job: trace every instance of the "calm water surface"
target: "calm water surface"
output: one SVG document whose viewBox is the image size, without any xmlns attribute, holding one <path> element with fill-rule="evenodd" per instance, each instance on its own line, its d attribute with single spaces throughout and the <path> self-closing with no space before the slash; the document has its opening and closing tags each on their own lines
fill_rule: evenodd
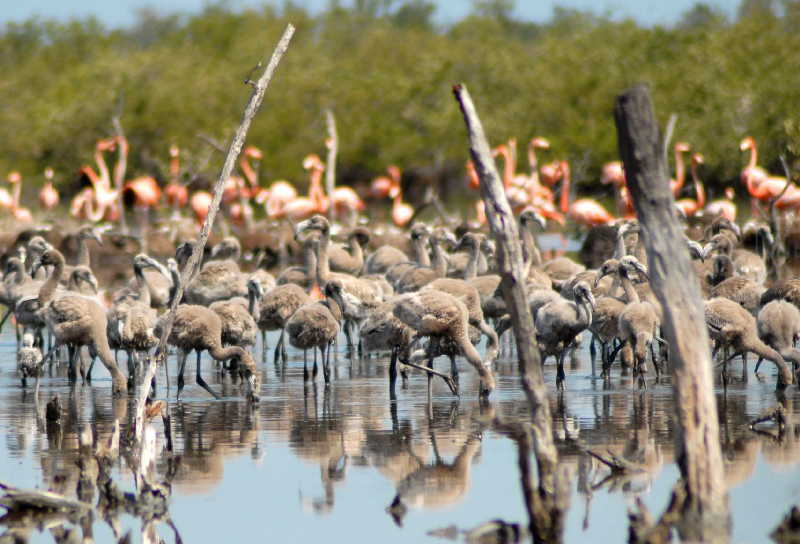
<svg viewBox="0 0 800 544">
<path fill-rule="evenodd" d="M 214 370 L 213 362 L 203 357 L 203 374 L 212 387 L 227 397 L 211 401 L 190 375 L 181 403 L 160 384 L 157 396 L 169 399 L 176 453 L 180 458 L 169 512 L 184 542 L 254 541 L 303 542 L 444 542 L 427 532 L 451 526 L 468 529 L 495 518 L 525 523 L 514 442 L 492 430 L 487 421 L 496 415 L 513 422 L 529 418 L 512 354 L 507 353 L 498 360 L 498 388 L 487 407 L 477 404 L 474 370 L 461 360 L 461 399 L 454 398 L 443 384 L 435 380 L 430 404 L 426 398 L 427 378 L 413 373 L 405 390 L 398 387 L 396 403 L 389 400 L 386 356 L 351 361 L 340 342 L 331 386 L 304 384 L 302 353 L 292 352 L 286 369 L 278 369 L 270 361 L 262 365 L 263 385 L 260 405 L 252 411 L 238 398 L 238 389 Z M 545 367 L 561 461 L 571 470 L 573 492 L 564 541 L 626 541 L 627 509 L 639 495 L 656 515 L 662 511 L 678 475 L 673 456 L 673 409 L 670 383 L 652 384 L 643 392 L 617 370 L 608 384 L 594 378 L 585 342 L 567 369 L 566 392 L 556 396 L 552 360 Z M 109 434 L 116 417 L 126 426 L 130 412 L 127 399 L 112 399 L 107 373 L 100 367 L 92 386 L 69 386 L 64 369 L 56 367 L 41 381 L 40 406 L 58 393 L 66 414 L 57 430 L 37 422 L 33 389 L 23 390 L 15 373 L 14 335 L 7 330 L 0 337 L 0 433 L 5 436 L 0 453 L 0 479 L 17 486 L 54 490 L 74 496 L 76 481 L 77 428 L 89 421 L 101 439 Z M 749 430 L 747 422 L 777 402 L 770 368 L 763 383 L 752 376 L 747 379 L 717 391 L 736 542 L 763 542 L 790 506 L 800 499 L 800 444 L 793 429 L 783 441 Z M 608 450 L 641 464 L 646 470 L 629 478 L 606 480 L 607 470 L 579 453 L 574 440 L 600 451 Z M 114 541 L 110 525 L 98 520 L 92 528 L 96 542 Z M 125 461 L 117 462 L 117 482 L 130 491 L 134 485 Z M 132 530 L 135 542 L 142 541 L 140 521 L 123 515 L 120 527 Z M 398 496 L 407 509 L 399 523 L 385 509 Z M 789 389 L 785 403 L 791 413 L 800 412 L 797 388 Z M 32 542 L 53 542 L 53 536 L 48 531 L 32 533 Z M 168 542 L 174 541 L 172 530 L 162 523 L 157 530 Z M 170 369 L 174 385 L 175 361 L 170 357 Z M 156 421 L 159 436 L 163 438 L 163 425 Z M 268 344 L 273 347 L 277 336 L 270 334 Z M 739 363 L 732 373 L 743 376 Z"/>
</svg>

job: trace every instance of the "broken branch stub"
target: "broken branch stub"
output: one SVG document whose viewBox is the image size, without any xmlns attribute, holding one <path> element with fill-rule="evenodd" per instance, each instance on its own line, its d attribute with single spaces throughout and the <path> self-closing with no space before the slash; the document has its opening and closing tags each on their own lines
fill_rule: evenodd
<svg viewBox="0 0 800 544">
<path fill-rule="evenodd" d="M 677 525 L 682 538 L 709 542 L 727 542 L 729 535 L 729 514 L 719 437 L 718 419 L 713 387 L 709 342 L 699 286 L 690 264 L 681 227 L 674 212 L 674 200 L 670 191 L 660 132 L 653 111 L 648 88 L 639 84 L 617 97 L 614 112 L 618 135 L 619 152 L 623 161 L 627 182 L 644 236 L 652 288 L 663 308 L 663 328 L 669 345 L 677 416 L 676 455 L 686 493 Z"/>
</svg>

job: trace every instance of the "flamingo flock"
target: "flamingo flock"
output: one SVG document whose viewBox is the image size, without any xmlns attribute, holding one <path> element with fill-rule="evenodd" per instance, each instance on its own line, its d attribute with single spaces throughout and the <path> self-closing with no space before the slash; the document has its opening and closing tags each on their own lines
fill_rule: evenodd
<svg viewBox="0 0 800 544">
<path fill-rule="evenodd" d="M 78 172 L 86 185 L 68 202 L 71 217 L 91 222 L 120 221 L 123 207 L 131 207 L 145 229 L 152 211 L 165 204 L 172 220 L 179 220 L 188 208 L 197 225 L 202 225 L 212 201 L 211 193 L 201 188 L 190 190 L 192 175 L 181 166 L 181 150 L 175 145 L 170 146 L 168 174 L 163 185 L 152 175 L 138 175 L 130 179 L 126 177 L 129 143 L 123 135 L 98 140 L 93 151 L 94 164 L 83 164 Z M 562 226 L 568 222 L 586 228 L 633 219 L 635 214 L 621 161 L 611 161 L 604 164 L 600 173 L 598 187 L 605 187 L 614 197 L 613 211 L 595 198 L 575 197 L 570 163 L 563 159 L 540 161 L 541 153 L 552 153 L 551 141 L 541 136 L 534 136 L 525 145 L 527 169 L 518 169 L 517 138 L 511 138 L 491 150 L 499 163 L 506 194 L 515 214 L 530 210 Z M 301 163 L 308 176 L 307 193 L 301 194 L 292 182 L 282 179 L 263 185 L 259 179 L 259 166 L 264 154 L 258 147 L 245 146 L 238 163 L 240 172 L 226 181 L 223 194 L 224 218 L 247 229 L 253 226 L 254 209 L 262 208 L 267 218 L 295 223 L 317 214 L 329 215 L 353 226 L 358 215 L 368 211 L 364 199 L 350 186 L 336 186 L 328 195 L 322 183 L 327 166 L 317 153 L 308 154 Z M 737 216 L 734 187 L 728 185 L 718 199 L 708 199 L 700 171 L 705 161 L 702 154 L 694 152 L 688 142 L 676 142 L 673 147 L 675 176 L 668 181 L 678 209 L 688 219 L 696 216 L 723 217 L 734 222 Z M 796 211 L 800 206 L 800 187 L 784 177 L 771 174 L 759 164 L 756 141 L 749 136 L 740 141 L 739 150 L 750 154 L 740 176 L 740 183 L 750 196 L 753 215 L 763 214 L 760 207 L 771 204 L 779 211 Z M 399 229 L 409 226 L 417 211 L 405 198 L 400 166 L 390 164 L 383 173 L 372 180 L 366 197 L 374 203 L 389 201 L 391 222 Z M 20 172 L 14 171 L 7 175 L 8 188 L 0 187 L 0 211 L 6 210 L 16 221 L 31 222 L 34 214 L 21 203 L 23 180 Z M 61 202 L 53 168 L 44 170 L 44 182 L 38 194 L 38 210 L 51 213 Z M 465 164 L 467 187 L 474 192 L 479 188 L 479 180 L 472 161 Z M 476 199 L 474 211 L 478 225 L 486 223 L 482 200 Z M 114 152 L 117 157 L 112 169 L 107 157 Z M 688 153 L 690 158 L 688 183 L 685 157 Z"/>
</svg>

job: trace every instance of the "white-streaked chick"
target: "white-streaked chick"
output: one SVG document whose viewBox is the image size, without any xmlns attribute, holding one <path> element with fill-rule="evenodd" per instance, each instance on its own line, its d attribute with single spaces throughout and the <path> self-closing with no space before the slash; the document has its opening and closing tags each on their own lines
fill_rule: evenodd
<svg viewBox="0 0 800 544">
<path fill-rule="evenodd" d="M 17 369 L 21 377 L 22 386 L 26 387 L 28 377 L 34 377 L 38 379 L 41 375 L 41 365 L 43 356 L 39 348 L 34 346 L 34 335 L 30 332 L 24 332 L 22 339 L 22 344 L 17 353 Z"/>
</svg>

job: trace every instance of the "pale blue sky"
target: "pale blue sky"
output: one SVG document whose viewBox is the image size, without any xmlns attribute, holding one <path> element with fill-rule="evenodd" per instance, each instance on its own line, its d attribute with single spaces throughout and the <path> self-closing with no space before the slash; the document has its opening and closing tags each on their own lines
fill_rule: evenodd
<svg viewBox="0 0 800 544">
<path fill-rule="evenodd" d="M 14 1 L 3 1 L 0 10 L 0 22 L 19 21 L 37 15 L 61 19 L 92 14 L 105 23 L 114 26 L 130 24 L 134 19 L 136 8 L 154 7 L 162 13 L 185 12 L 196 12 L 206 4 L 206 0 L 36 0 Z M 517 0 L 517 15 L 528 20 L 542 21 L 548 19 L 555 5 L 593 11 L 597 13 L 608 13 L 615 17 L 632 17 L 645 24 L 671 24 L 685 11 L 695 4 L 695 0 L 563 0 Z M 468 0 L 434 0 L 438 7 L 437 16 L 440 21 L 445 22 L 457 19 L 469 12 L 472 2 Z M 740 0 L 710 0 L 706 3 L 717 6 L 730 16 L 735 13 Z M 328 0 L 294 0 L 298 4 L 303 5 L 312 10 L 322 9 L 328 4 Z M 228 0 L 232 7 L 250 6 L 264 4 L 265 0 Z M 283 4 L 267 0 L 266 3 Z"/>
</svg>

